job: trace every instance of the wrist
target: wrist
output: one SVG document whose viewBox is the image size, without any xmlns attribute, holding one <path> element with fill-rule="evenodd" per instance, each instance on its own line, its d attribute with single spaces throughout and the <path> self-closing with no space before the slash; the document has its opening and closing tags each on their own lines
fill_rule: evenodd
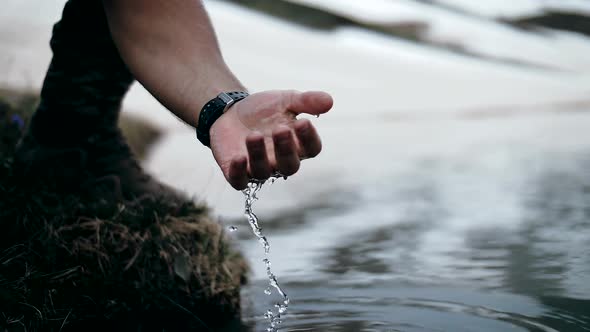
<svg viewBox="0 0 590 332">
<path fill-rule="evenodd" d="M 197 139 L 205 146 L 210 147 L 210 132 L 212 127 L 216 121 L 234 105 L 250 95 L 244 91 L 232 91 L 230 92 L 222 92 L 205 104 L 199 113 L 199 117 L 196 128 Z"/>
</svg>

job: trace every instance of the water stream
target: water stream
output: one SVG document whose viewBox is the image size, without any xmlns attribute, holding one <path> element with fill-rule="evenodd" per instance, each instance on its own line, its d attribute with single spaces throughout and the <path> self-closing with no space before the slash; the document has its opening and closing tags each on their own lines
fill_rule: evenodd
<svg viewBox="0 0 590 332">
<path fill-rule="evenodd" d="M 286 293 L 280 286 L 276 277 L 271 268 L 271 262 L 268 256 L 270 249 L 270 245 L 267 239 L 263 234 L 256 215 L 253 210 L 253 204 L 258 199 L 257 195 L 263 185 L 267 181 L 251 180 L 247 188 L 243 191 L 245 198 L 245 215 L 249 223 L 254 234 L 264 249 L 265 255 L 264 262 L 269 285 L 263 292 L 268 296 L 272 295 L 272 288 L 274 288 L 282 298 L 282 303 L 275 303 L 276 312 L 269 308 L 263 316 L 269 321 L 270 325 L 266 330 L 268 332 L 276 332 L 281 322 L 281 317 L 287 310 L 290 301 Z M 272 183 L 281 175 L 276 175 L 267 180 Z M 231 226 L 230 229 L 236 229 L 235 226 Z"/>
</svg>

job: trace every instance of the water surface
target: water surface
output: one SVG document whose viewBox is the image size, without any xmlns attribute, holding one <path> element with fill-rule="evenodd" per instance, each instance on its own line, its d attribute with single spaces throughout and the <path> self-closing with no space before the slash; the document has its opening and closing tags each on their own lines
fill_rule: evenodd
<svg viewBox="0 0 590 332">
<path fill-rule="evenodd" d="M 258 216 L 272 247 L 273 268 L 292 300 L 280 331 L 590 331 L 590 141 L 588 135 L 590 116 L 585 113 L 541 114 L 533 116 L 486 120 L 458 120 L 463 129 L 456 131 L 451 123 L 440 123 L 444 135 L 459 135 L 451 149 L 433 133 L 431 148 L 411 154 L 398 153 L 399 144 L 391 143 L 392 149 L 374 158 L 379 164 L 387 163 L 385 155 L 399 155 L 400 159 L 380 167 L 384 170 L 371 172 L 371 159 L 366 159 L 364 176 L 349 175 L 321 183 L 279 181 L 259 192 L 260 201 L 272 205 L 273 194 L 291 186 L 325 186 L 324 190 L 299 201 L 299 205 L 277 211 L 263 208 Z M 242 226 L 233 235 L 253 262 L 254 281 L 244 293 L 246 330 L 262 331 L 266 328 L 262 313 L 278 299 L 263 294 L 267 282 L 257 262 L 262 250 L 243 221 L 229 219 Z M 387 143 L 375 143 L 366 154 L 374 153 Z M 424 125 L 414 123 L 409 129 L 419 131 Z"/>
</svg>

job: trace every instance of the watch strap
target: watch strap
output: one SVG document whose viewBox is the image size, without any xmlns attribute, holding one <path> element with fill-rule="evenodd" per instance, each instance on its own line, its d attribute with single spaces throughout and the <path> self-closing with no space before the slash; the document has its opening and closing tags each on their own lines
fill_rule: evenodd
<svg viewBox="0 0 590 332">
<path fill-rule="evenodd" d="M 215 121 L 224 114 L 227 109 L 237 102 L 249 96 L 248 92 L 235 91 L 234 92 L 222 93 L 205 104 L 200 113 L 197 129 L 196 128 L 197 137 L 202 144 L 210 148 L 210 130 Z"/>
</svg>

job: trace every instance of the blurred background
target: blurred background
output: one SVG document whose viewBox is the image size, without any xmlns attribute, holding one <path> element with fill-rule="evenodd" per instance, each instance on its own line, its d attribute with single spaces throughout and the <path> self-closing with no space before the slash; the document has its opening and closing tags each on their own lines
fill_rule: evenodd
<svg viewBox="0 0 590 332">
<path fill-rule="evenodd" d="M 293 301 L 282 330 L 294 331 L 590 331 L 590 14 L 590 0 L 577 0 L 206 0 L 225 58 L 236 74 L 253 91 L 274 89 L 325 90 L 333 94 L 336 106 L 330 113 L 314 120 L 323 138 L 324 150 L 318 158 L 304 162 L 298 175 L 263 187 L 254 209 L 270 242 L 273 270 Z M 197 142 L 193 131 L 160 106 L 138 83 L 127 97 L 123 111 L 149 121 L 164 133 L 145 158 L 145 166 L 160 179 L 208 203 L 221 222 L 239 227 L 231 234 L 253 264 L 253 282 L 245 292 L 245 329 L 262 330 L 267 326 L 261 315 L 278 297 L 265 295 L 263 252 L 243 217 L 244 196 L 227 185 L 209 152 Z M 0 16 L 0 87 L 38 91 L 51 56 L 48 44 L 52 24 L 58 21 L 64 0 L 4 0 Z"/>
</svg>

